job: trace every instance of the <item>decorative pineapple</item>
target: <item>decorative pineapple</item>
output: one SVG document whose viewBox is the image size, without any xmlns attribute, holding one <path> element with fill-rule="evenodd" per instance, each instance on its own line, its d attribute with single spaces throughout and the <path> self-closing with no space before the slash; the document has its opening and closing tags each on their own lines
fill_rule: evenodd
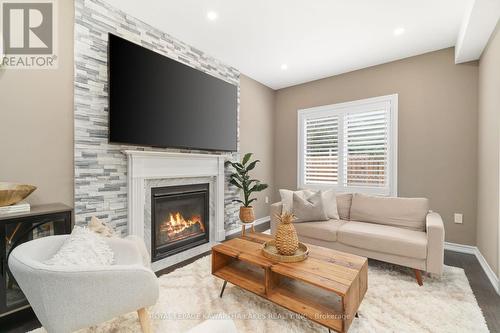
<svg viewBox="0 0 500 333">
<path fill-rule="evenodd" d="M 294 255 L 297 250 L 299 246 L 298 237 L 294 226 L 292 223 L 295 217 L 292 213 L 285 212 L 280 215 L 276 214 L 276 218 L 280 221 L 276 234 L 275 239 L 275 244 L 278 251 L 281 255 L 289 256 Z"/>
</svg>

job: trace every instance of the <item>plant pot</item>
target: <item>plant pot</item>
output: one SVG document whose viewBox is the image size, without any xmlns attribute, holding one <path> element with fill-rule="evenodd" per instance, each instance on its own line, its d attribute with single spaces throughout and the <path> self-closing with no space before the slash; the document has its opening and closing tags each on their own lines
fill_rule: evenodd
<svg viewBox="0 0 500 333">
<path fill-rule="evenodd" d="M 240 219 L 243 223 L 250 223 L 254 222 L 255 218 L 253 207 L 247 207 L 241 206 L 239 215 Z"/>
</svg>

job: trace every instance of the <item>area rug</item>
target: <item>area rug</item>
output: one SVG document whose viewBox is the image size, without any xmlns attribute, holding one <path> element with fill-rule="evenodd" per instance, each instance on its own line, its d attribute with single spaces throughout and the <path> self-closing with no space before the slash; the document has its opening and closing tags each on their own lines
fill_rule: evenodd
<svg viewBox="0 0 500 333">
<path fill-rule="evenodd" d="M 359 317 L 353 320 L 349 333 L 386 332 L 430 332 L 434 333 L 447 332 L 489 332 L 484 318 L 471 289 L 463 269 L 446 265 L 442 279 L 425 278 L 423 287 L 418 286 L 410 270 L 400 267 L 378 263 L 369 267 L 369 287 L 359 310 Z M 210 274 L 210 256 L 202 258 L 191 264 L 159 278 L 160 288 L 160 297 L 156 305 L 149 309 L 155 332 L 185 332 L 206 319 L 229 318 L 233 319 L 239 332 L 327 332 L 326 328 L 300 317 L 253 294 L 230 284 L 226 288 L 223 298 L 218 297 L 223 282 Z M 94 327 L 79 331 L 79 333 L 110 332 L 141 332 L 135 311 Z M 46 330 L 38 329 L 31 332 L 42 333 Z"/>
</svg>

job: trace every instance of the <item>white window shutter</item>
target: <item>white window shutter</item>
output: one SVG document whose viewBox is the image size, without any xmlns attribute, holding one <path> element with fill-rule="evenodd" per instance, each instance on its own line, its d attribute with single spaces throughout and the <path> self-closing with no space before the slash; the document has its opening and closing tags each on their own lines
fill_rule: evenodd
<svg viewBox="0 0 500 333">
<path fill-rule="evenodd" d="M 376 111 L 357 112 L 347 113 L 344 118 L 345 123 L 344 130 L 345 139 L 344 150 L 344 168 L 346 176 L 344 178 L 344 186 L 348 187 L 355 186 L 361 186 L 383 188 L 388 187 L 388 174 L 389 128 L 390 115 L 388 110 L 374 110 Z"/>
<path fill-rule="evenodd" d="M 339 150 L 338 142 L 339 118 L 336 116 L 331 116 L 327 117 L 306 119 L 304 126 L 305 133 L 304 162 L 304 177 L 305 183 L 312 184 L 327 184 L 334 185 L 338 184 Z"/>
<path fill-rule="evenodd" d="M 302 188 L 334 188 L 341 192 L 360 192 L 383 195 L 397 195 L 397 129 L 398 95 L 389 95 L 350 102 L 299 110 L 298 125 L 298 166 L 298 186 Z"/>
</svg>

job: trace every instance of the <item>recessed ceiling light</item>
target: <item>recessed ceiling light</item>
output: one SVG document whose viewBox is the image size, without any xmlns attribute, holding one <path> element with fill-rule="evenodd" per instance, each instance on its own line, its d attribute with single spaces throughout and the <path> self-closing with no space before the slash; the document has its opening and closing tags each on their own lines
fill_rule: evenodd
<svg viewBox="0 0 500 333">
<path fill-rule="evenodd" d="M 287 64 L 283 64 L 280 66 L 281 70 L 287 70 L 288 69 L 288 65 Z"/>
<path fill-rule="evenodd" d="M 218 18 L 218 14 L 214 11 L 208 11 L 207 14 L 207 18 L 212 21 L 214 21 Z"/>
<path fill-rule="evenodd" d="M 404 34 L 405 32 L 405 28 L 401 27 L 397 27 L 399 28 L 394 29 L 393 33 L 395 36 L 399 36 Z"/>
</svg>

